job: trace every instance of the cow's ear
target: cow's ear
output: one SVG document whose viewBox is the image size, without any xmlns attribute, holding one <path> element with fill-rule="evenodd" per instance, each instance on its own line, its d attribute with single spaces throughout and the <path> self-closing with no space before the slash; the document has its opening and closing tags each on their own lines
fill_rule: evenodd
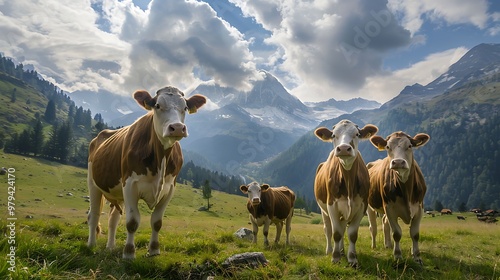
<svg viewBox="0 0 500 280">
<path fill-rule="evenodd" d="M 420 147 L 424 145 L 430 140 L 430 136 L 428 134 L 422 133 L 418 133 L 420 134 L 415 135 L 411 141 L 413 147 Z"/>
<path fill-rule="evenodd" d="M 261 191 L 264 192 L 268 191 L 270 187 L 268 184 L 262 184 L 261 187 Z"/>
<path fill-rule="evenodd" d="M 242 185 L 241 184 L 240 189 L 244 194 L 247 194 L 248 192 L 248 187 L 246 185 Z"/>
<path fill-rule="evenodd" d="M 315 130 L 314 133 L 317 137 L 323 141 L 328 142 L 332 142 L 333 138 L 333 131 L 332 131 L 325 127 L 320 127 Z"/>
<path fill-rule="evenodd" d="M 380 151 L 384 151 L 387 144 L 387 141 L 383 138 L 381 136 L 375 135 L 370 138 L 370 142 Z"/>
<path fill-rule="evenodd" d="M 362 139 L 367 139 L 375 135 L 378 131 L 378 127 L 374 125 L 370 124 L 368 124 L 363 127 L 363 128 L 359 130 L 360 135 L 359 138 Z"/>
<path fill-rule="evenodd" d="M 138 90 L 133 93 L 133 96 L 137 103 L 142 107 L 147 110 L 151 110 L 152 108 L 156 103 L 156 98 L 151 97 L 151 96 L 147 91 L 143 90 Z"/>
<path fill-rule="evenodd" d="M 186 100 L 189 114 L 191 114 L 196 113 L 198 109 L 206 103 L 206 97 L 202 95 L 196 94 Z"/>
</svg>

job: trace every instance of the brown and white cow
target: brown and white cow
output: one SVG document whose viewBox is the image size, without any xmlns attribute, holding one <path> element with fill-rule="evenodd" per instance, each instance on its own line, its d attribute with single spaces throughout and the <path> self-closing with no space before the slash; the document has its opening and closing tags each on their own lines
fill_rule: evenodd
<svg viewBox="0 0 500 280">
<path fill-rule="evenodd" d="M 385 237 L 385 247 L 392 247 L 390 236 L 391 230 L 394 241 L 393 253 L 395 258 L 398 262 L 402 257 L 400 246 L 402 231 L 398 223 L 398 217 L 406 224 L 410 224 L 410 234 L 412 241 L 412 255 L 414 260 L 421 264 L 422 262 L 418 245 L 420 224 L 423 214 L 423 199 L 426 192 L 426 186 L 422 172 L 414 158 L 413 149 L 421 147 L 429 141 L 429 135 L 420 133 L 412 137 L 400 131 L 391 134 L 385 139 L 379 136 L 374 136 L 370 138 L 371 143 L 381 151 L 387 150 L 387 157 L 368 164 L 370 179 L 369 207 L 368 212 L 372 242 L 372 248 L 377 247 L 375 242 L 377 232 L 376 211 L 384 215 L 382 224 Z"/>
<path fill-rule="evenodd" d="M 359 224 L 366 211 L 369 186 L 368 171 L 358 149 L 359 140 L 367 139 L 379 130 L 375 125 L 367 125 L 361 129 L 355 124 L 348 120 L 342 120 L 334 126 L 332 130 L 325 127 L 321 127 L 315 130 L 315 135 L 324 142 L 333 142 L 333 149 L 325 162 L 319 164 L 316 173 L 314 188 L 317 203 L 321 209 L 326 239 L 326 254 L 332 253 L 332 262 L 336 263 L 340 261 L 341 253 L 344 249 L 343 238 L 347 226 L 349 242 L 348 261 L 351 266 L 357 267 L 358 263 L 355 246 L 357 240 Z M 332 233 L 334 240 L 334 246 L 333 250 L 331 243 Z"/>
<path fill-rule="evenodd" d="M 241 185 L 240 189 L 244 194 L 248 194 L 247 208 L 250 213 L 249 217 L 253 227 L 253 243 L 257 242 L 258 227 L 263 226 L 264 243 L 267 247 L 269 244 L 268 237 L 269 227 L 271 223 L 276 224 L 276 232 L 275 243 L 279 242 L 284 222 L 285 223 L 286 235 L 286 244 L 289 245 L 289 236 L 291 229 L 291 222 L 294 210 L 295 196 L 294 192 L 287 187 L 281 186 L 283 187 L 272 188 L 267 184 L 260 185 L 256 182 L 253 182 L 247 185 Z"/>
<path fill-rule="evenodd" d="M 159 231 L 162 226 L 162 218 L 166 207 L 173 195 L 175 187 L 175 180 L 183 163 L 183 158 L 180 145 L 178 141 L 188 135 L 186 126 L 184 122 L 186 111 L 193 113 L 207 101 L 203 95 L 195 95 L 186 100 L 181 91 L 174 87 L 164 87 L 156 92 L 156 96 L 152 97 L 147 91 L 140 90 L 133 93 L 133 97 L 141 106 L 150 112 L 140 118 L 132 124 L 117 130 L 104 130 L 90 142 L 88 165 L 88 185 L 90 196 L 90 210 L 88 216 L 89 233 L 88 246 L 96 246 L 96 235 L 99 231 L 99 220 L 104 198 L 110 202 L 111 206 L 109 221 L 107 248 L 114 248 L 117 225 L 122 214 L 122 208 L 126 214 L 127 239 L 123 252 L 123 258 L 135 258 L 134 235 L 140 223 L 140 214 L 138 206 L 139 199 L 144 200 L 149 208 L 153 210 L 151 217 L 152 232 L 149 245 L 148 255 L 156 255 L 160 253 L 160 249 L 158 237 Z"/>
</svg>

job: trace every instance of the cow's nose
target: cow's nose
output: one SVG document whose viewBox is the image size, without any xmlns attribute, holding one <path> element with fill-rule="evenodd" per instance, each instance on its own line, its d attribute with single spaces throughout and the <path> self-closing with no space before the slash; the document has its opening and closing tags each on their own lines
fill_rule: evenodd
<svg viewBox="0 0 500 280">
<path fill-rule="evenodd" d="M 337 146 L 335 150 L 335 155 L 338 156 L 348 156 L 352 154 L 352 147 L 350 145 L 346 144 L 342 144 L 338 146 Z"/>
<path fill-rule="evenodd" d="M 260 203 L 260 199 L 258 198 L 253 198 L 252 201 L 253 204 L 259 204 Z"/>
<path fill-rule="evenodd" d="M 167 134 L 167 136 L 176 137 L 186 137 L 187 135 L 187 129 L 185 124 L 181 123 L 175 123 L 168 125 Z"/>
<path fill-rule="evenodd" d="M 406 167 L 406 161 L 403 159 L 393 159 L 391 162 L 391 169 L 401 169 Z"/>
</svg>

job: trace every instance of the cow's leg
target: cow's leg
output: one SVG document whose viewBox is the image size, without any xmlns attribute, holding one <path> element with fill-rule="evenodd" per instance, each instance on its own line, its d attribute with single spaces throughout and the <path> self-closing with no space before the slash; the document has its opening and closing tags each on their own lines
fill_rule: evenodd
<svg viewBox="0 0 500 280">
<path fill-rule="evenodd" d="M 160 255 L 159 232 L 162 226 L 162 221 L 165 210 L 170 201 L 173 196 L 175 188 L 173 184 L 175 177 L 168 175 L 164 180 L 163 189 L 166 193 L 158 203 L 155 208 L 151 216 L 151 224 L 152 232 L 150 240 L 148 252 L 149 256 Z M 169 179 L 172 177 L 174 179 Z"/>
<path fill-rule="evenodd" d="M 111 249 L 115 248 L 115 240 L 117 227 L 121 216 L 120 210 L 115 206 L 111 206 L 110 214 L 108 222 L 108 239 L 107 243 L 106 248 Z M 121 205 L 120 206 L 122 209 Z"/>
<path fill-rule="evenodd" d="M 348 262 L 350 266 L 354 267 L 358 267 L 358 262 L 357 258 L 356 247 L 355 246 L 357 241 L 358 235 L 358 231 L 360 223 L 364 215 L 364 211 L 358 211 L 358 212 L 352 219 L 347 228 L 347 232 L 349 241 L 349 246 L 347 256 Z M 365 207 L 361 206 L 360 205 L 361 209 Z"/>
<path fill-rule="evenodd" d="M 338 263 L 340 260 L 343 247 L 343 236 L 347 226 L 347 221 L 344 219 L 341 220 L 338 212 L 336 208 L 337 208 L 336 202 L 332 205 L 328 205 L 328 211 L 330 215 L 331 223 L 333 226 L 333 234 L 334 244 L 332 256 L 332 263 Z"/>
<path fill-rule="evenodd" d="M 267 219 L 265 219 L 263 227 L 264 243 L 265 246 L 269 246 L 268 233 L 269 235 L 269 229 L 271 221 L 268 217 Z"/>
<path fill-rule="evenodd" d="M 367 213 L 369 221 L 369 227 L 371 235 L 371 241 L 372 241 L 371 245 L 372 249 L 375 249 L 376 247 L 377 226 L 377 214 L 375 210 L 374 210 L 369 206 L 367 209 Z"/>
<path fill-rule="evenodd" d="M 420 257 L 420 253 L 418 245 L 419 237 L 419 230 L 421 219 L 423 214 L 423 210 L 424 209 L 420 208 L 419 209 L 411 221 L 410 228 L 410 234 L 412 241 L 412 254 L 413 258 L 417 263 L 422 264 L 424 264 L 423 263 Z"/>
<path fill-rule="evenodd" d="M 401 228 L 398 223 L 398 216 L 394 209 L 391 207 L 387 206 L 385 209 L 386 217 L 389 223 L 393 238 L 394 242 L 393 253 L 396 260 L 402 259 L 402 255 L 400 247 L 400 240 L 402 236 L 402 232 Z"/>
<path fill-rule="evenodd" d="M 385 248 L 393 248 L 392 240 L 391 235 L 391 230 L 387 216 L 387 215 L 384 214 L 382 218 L 382 227 L 384 235 L 384 242 Z"/>
<path fill-rule="evenodd" d="M 289 245 L 289 237 L 291 230 L 291 222 L 293 215 L 293 208 L 292 211 L 288 217 L 287 217 L 285 225 L 286 226 L 285 231 L 286 229 L 286 245 Z"/>
<path fill-rule="evenodd" d="M 280 222 L 275 223 L 276 227 L 276 232 L 275 243 L 279 243 L 281 234 L 282 233 L 283 223 L 284 225 L 283 221 L 278 221 Z"/>
<path fill-rule="evenodd" d="M 126 218 L 126 222 L 127 236 L 125 246 L 123 252 L 123 258 L 127 259 L 131 259 L 135 258 L 135 251 L 134 236 L 139 226 L 140 222 L 140 213 L 138 207 L 138 201 L 139 199 L 135 182 L 132 178 L 126 180 L 123 192 L 125 204 Z"/>
<path fill-rule="evenodd" d="M 252 225 L 253 239 L 253 243 L 257 243 L 258 226 L 257 222 L 253 217 L 251 213 L 249 216 L 250 221 Z"/>
<path fill-rule="evenodd" d="M 96 187 L 92 178 L 91 163 L 89 163 L 88 176 L 87 180 L 90 200 L 90 209 L 88 215 L 89 236 L 88 241 L 88 246 L 92 247 L 96 245 L 96 241 L 97 235 L 100 231 L 99 220 L 102 208 L 104 202 L 103 195 L 100 189 Z"/>
<path fill-rule="evenodd" d="M 326 214 L 323 210 L 322 213 L 322 217 L 324 225 L 324 231 L 326 239 L 326 254 L 328 255 L 332 253 L 333 252 L 333 248 L 331 242 L 333 234 L 333 232 L 331 220 L 327 213 Z"/>
</svg>

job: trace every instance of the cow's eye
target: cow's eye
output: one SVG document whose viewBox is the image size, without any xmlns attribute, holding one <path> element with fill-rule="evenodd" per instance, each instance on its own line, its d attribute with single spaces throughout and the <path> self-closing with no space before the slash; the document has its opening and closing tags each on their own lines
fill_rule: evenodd
<svg viewBox="0 0 500 280">
<path fill-rule="evenodd" d="M 386 147 L 387 150 L 390 150 L 390 148 L 388 144 Z"/>
<path fill-rule="evenodd" d="M 360 137 L 360 133 L 358 133 L 357 132 L 356 137 Z"/>
<path fill-rule="evenodd" d="M 157 109 L 160 109 L 160 106 L 157 102 L 154 107 Z"/>
<path fill-rule="evenodd" d="M 184 109 L 184 111 L 188 111 L 190 109 L 186 106 Z"/>
</svg>

